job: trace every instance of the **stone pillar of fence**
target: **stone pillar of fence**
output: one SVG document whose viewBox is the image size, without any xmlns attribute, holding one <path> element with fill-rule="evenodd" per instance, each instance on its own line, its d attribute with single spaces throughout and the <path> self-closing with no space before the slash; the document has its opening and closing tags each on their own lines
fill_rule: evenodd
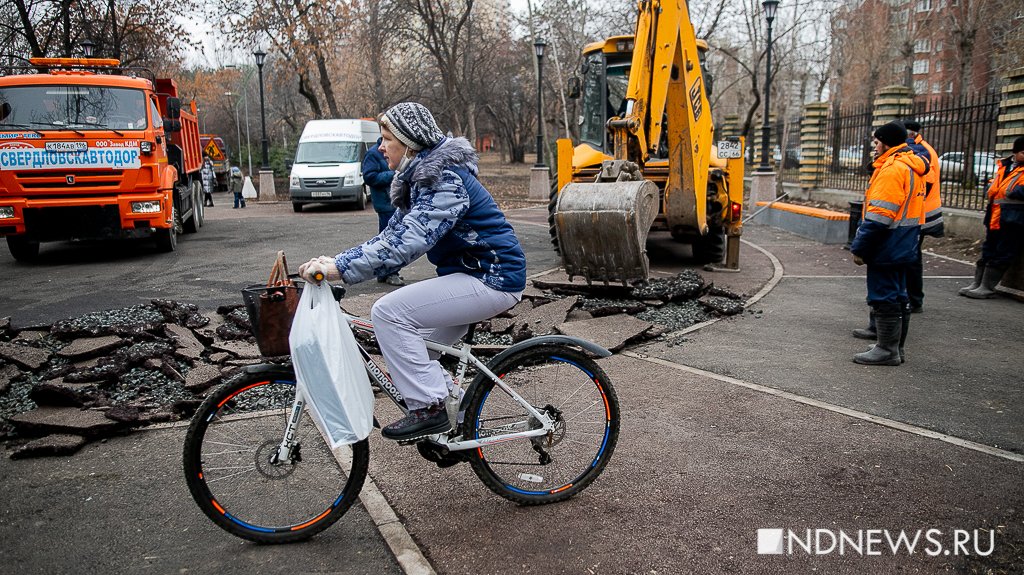
<svg viewBox="0 0 1024 575">
<path fill-rule="evenodd" d="M 721 131 L 720 139 L 724 139 L 730 137 L 737 137 L 741 135 L 739 128 L 739 115 L 725 115 L 723 121 L 720 127 Z"/>
<path fill-rule="evenodd" d="M 876 128 L 894 120 L 901 120 L 911 116 L 913 109 L 913 94 L 912 89 L 904 86 L 887 86 L 878 91 L 873 103 L 872 127 Z"/>
<path fill-rule="evenodd" d="M 817 174 L 823 164 L 827 161 L 825 151 L 826 140 L 825 125 L 828 116 L 829 106 L 828 102 L 817 102 L 804 105 L 803 116 L 800 127 L 800 157 L 799 180 L 801 189 L 808 190 L 815 188 Z"/>
<path fill-rule="evenodd" d="M 1013 141 L 1016 137 L 1024 136 L 1024 67 L 1013 70 L 1006 77 L 1000 100 L 1000 109 L 998 118 L 996 151 L 998 157 L 1002 158 L 1010 155 Z M 1007 272 L 1002 281 L 1000 290 L 1020 300 L 1024 300 L 1024 253 L 1021 253 Z"/>
</svg>

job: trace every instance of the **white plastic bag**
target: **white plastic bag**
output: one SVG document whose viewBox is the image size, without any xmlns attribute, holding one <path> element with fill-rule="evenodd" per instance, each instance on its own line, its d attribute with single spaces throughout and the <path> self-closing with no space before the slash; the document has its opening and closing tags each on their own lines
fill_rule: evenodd
<svg viewBox="0 0 1024 575">
<path fill-rule="evenodd" d="M 369 435 L 373 421 L 373 394 L 362 358 L 346 317 L 333 297 L 329 285 L 325 282 L 320 285 L 307 283 L 301 295 L 290 332 L 289 342 L 299 390 L 307 400 L 307 406 L 314 420 L 327 437 L 332 448 L 361 441 Z"/>
</svg>

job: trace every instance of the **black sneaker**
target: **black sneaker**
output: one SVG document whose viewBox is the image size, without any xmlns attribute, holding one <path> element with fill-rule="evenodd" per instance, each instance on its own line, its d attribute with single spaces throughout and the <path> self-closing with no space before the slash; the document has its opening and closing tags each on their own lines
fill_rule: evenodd
<svg viewBox="0 0 1024 575">
<path fill-rule="evenodd" d="M 450 421 L 445 407 L 443 403 L 412 411 L 405 417 L 384 427 L 381 432 L 382 436 L 388 439 L 400 441 L 409 440 L 429 435 L 447 432 L 451 429 Z"/>
</svg>

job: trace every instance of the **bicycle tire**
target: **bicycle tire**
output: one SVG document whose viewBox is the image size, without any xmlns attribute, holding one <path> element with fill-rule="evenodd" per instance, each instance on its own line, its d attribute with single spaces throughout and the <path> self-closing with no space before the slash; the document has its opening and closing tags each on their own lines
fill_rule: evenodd
<svg viewBox="0 0 1024 575">
<path fill-rule="evenodd" d="M 526 349 L 510 356 L 488 368 L 539 411 L 557 415 L 554 432 L 540 438 L 506 441 L 468 451 L 470 465 L 483 483 L 496 494 L 522 505 L 537 505 L 558 502 L 572 497 L 587 487 L 601 474 L 613 454 L 619 433 L 620 419 L 617 395 L 606 373 L 583 352 L 563 345 L 544 345 Z M 493 394 L 495 383 L 481 374 L 477 376 L 472 397 L 467 406 L 464 428 L 466 439 L 481 439 L 492 433 L 505 433 L 513 424 L 505 423 L 497 430 L 489 432 L 488 422 L 527 417 L 527 412 L 507 394 L 499 389 Z M 552 458 L 545 464 L 536 448 L 538 444 Z M 511 457 L 521 459 L 517 462 L 506 460 Z M 579 457 L 579 462 L 572 462 L 573 455 Z M 580 419 L 585 413 L 589 419 Z"/>
<path fill-rule="evenodd" d="M 290 543 L 310 538 L 339 520 L 356 500 L 368 472 L 369 448 L 367 439 L 345 447 L 340 462 L 316 428 L 307 409 L 303 410 L 299 427 L 300 461 L 272 466 L 269 457 L 281 440 L 295 394 L 294 377 L 270 376 L 264 373 L 244 373 L 218 389 L 204 400 L 191 421 L 183 447 L 183 467 L 189 491 L 201 510 L 217 525 L 235 536 L 258 543 Z M 226 436 L 230 441 L 218 442 Z"/>
</svg>

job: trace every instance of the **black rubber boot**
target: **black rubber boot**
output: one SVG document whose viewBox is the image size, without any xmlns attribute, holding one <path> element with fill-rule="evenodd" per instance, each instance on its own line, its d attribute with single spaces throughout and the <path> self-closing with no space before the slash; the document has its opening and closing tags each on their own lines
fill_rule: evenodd
<svg viewBox="0 0 1024 575">
<path fill-rule="evenodd" d="M 975 268 L 974 279 L 971 285 L 964 287 L 959 290 L 959 295 L 966 295 L 966 292 L 978 289 L 981 285 L 985 269 L 985 265 L 979 262 L 977 263 Z"/>
<path fill-rule="evenodd" d="M 867 365 L 879 365 L 900 366 L 899 346 L 902 328 L 902 311 L 895 312 L 876 312 L 875 317 L 878 336 L 876 344 L 870 349 L 863 353 L 856 354 L 853 359 L 855 363 Z"/>
<path fill-rule="evenodd" d="M 875 340 L 877 337 L 875 317 L 875 312 L 871 311 L 869 315 L 869 324 L 867 328 L 861 328 L 852 330 L 853 336 L 858 339 Z"/>
<path fill-rule="evenodd" d="M 984 271 L 980 286 L 975 289 L 964 292 L 962 295 L 974 299 L 988 299 L 998 296 L 994 288 L 998 285 L 1006 271 L 1006 267 L 1001 269 L 988 266 Z"/>
<path fill-rule="evenodd" d="M 909 329 L 910 319 L 913 312 L 912 304 L 909 304 L 903 308 L 901 319 L 901 330 L 898 347 L 900 363 L 906 363 L 905 344 Z"/>
</svg>

